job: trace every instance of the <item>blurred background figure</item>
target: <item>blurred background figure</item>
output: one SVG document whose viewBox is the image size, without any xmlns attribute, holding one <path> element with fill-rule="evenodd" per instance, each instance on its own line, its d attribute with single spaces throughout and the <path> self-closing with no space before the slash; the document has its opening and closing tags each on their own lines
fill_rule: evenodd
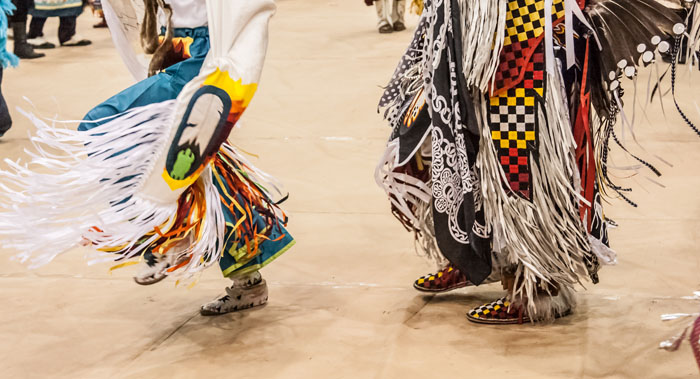
<svg viewBox="0 0 700 379">
<path fill-rule="evenodd" d="M 101 0 L 94 0 L 92 1 L 91 2 L 91 6 L 93 10 L 93 14 L 99 17 L 101 21 L 96 24 L 93 25 L 94 28 L 106 28 L 107 24 L 105 18 L 101 3 Z"/>
<path fill-rule="evenodd" d="M 396 31 L 402 31 L 406 29 L 405 24 L 404 17 L 406 6 L 405 0 L 363 0 L 367 6 L 375 6 L 378 18 L 378 29 L 379 33 L 390 33 Z"/>
<path fill-rule="evenodd" d="M 422 14 L 424 7 L 424 1 L 422 0 L 412 0 L 410 7 L 411 12 L 419 16 Z"/>
<path fill-rule="evenodd" d="M 83 0 L 35 0 L 34 8 L 29 12 L 32 16 L 27 37 L 30 44 L 39 49 L 48 49 L 56 47 L 53 43 L 47 41 L 44 37 L 43 28 L 48 17 L 59 17 L 58 39 L 61 46 L 83 46 L 90 45 L 91 41 L 77 37 L 76 32 L 77 17 L 83 12 Z"/>
<path fill-rule="evenodd" d="M 6 44 L 8 32 L 8 19 L 6 15 L 12 13 L 16 8 L 14 4 L 8 0 L 0 0 L 0 138 L 10 129 L 12 122 L 7 105 L 2 94 L 1 84 L 2 84 L 3 69 L 9 66 L 17 66 L 19 58 L 6 50 Z"/>
<path fill-rule="evenodd" d="M 13 31 L 14 47 L 14 54 L 21 59 L 31 59 L 43 57 L 45 54 L 35 52 L 32 46 L 27 43 L 27 22 L 29 9 L 33 7 L 33 0 L 12 0 L 12 3 L 16 9 L 15 9 L 13 14 L 9 16 L 9 22 Z M 1 3 L 5 1 L 0 0 Z"/>
</svg>

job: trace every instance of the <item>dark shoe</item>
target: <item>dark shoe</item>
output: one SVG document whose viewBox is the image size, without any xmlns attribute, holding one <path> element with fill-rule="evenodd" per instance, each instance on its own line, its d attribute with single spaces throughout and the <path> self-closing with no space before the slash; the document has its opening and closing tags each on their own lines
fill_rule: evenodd
<svg viewBox="0 0 700 379">
<path fill-rule="evenodd" d="M 402 22 L 395 22 L 393 26 L 393 31 L 400 32 L 400 31 L 404 31 L 406 28 L 405 24 Z"/>
<path fill-rule="evenodd" d="M 379 33 L 384 34 L 392 33 L 394 29 L 393 29 L 391 25 L 385 24 L 387 25 L 383 25 L 378 29 Z"/>
<path fill-rule="evenodd" d="M 32 46 L 27 43 L 26 22 L 13 22 L 12 26 L 15 43 L 14 41 L 14 54 L 21 59 L 33 59 L 43 57 L 46 55 L 44 54 L 35 52 Z"/>
<path fill-rule="evenodd" d="M 79 38 L 75 36 L 72 37 L 72 38 L 67 41 L 61 43 L 61 46 L 67 47 L 86 46 L 90 45 L 92 41 L 88 40 Z"/>
<path fill-rule="evenodd" d="M 105 19 L 103 17 L 102 20 L 98 23 L 93 25 L 93 28 L 107 28 L 108 26 Z"/>
<path fill-rule="evenodd" d="M 414 288 L 417 290 L 422 292 L 435 293 L 447 292 L 456 289 L 473 285 L 460 270 L 448 265 L 447 267 L 435 274 L 429 274 L 421 277 L 414 282 Z"/>
<path fill-rule="evenodd" d="M 37 38 L 32 38 L 27 40 L 28 43 L 35 49 L 52 49 L 56 47 L 56 45 L 52 43 L 47 41 L 44 37 L 35 37 Z"/>
</svg>

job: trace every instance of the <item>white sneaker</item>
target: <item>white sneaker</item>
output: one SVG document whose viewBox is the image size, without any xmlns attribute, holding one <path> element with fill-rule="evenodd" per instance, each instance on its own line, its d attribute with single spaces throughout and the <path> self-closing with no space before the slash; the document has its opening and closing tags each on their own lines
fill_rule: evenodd
<svg viewBox="0 0 700 379">
<path fill-rule="evenodd" d="M 268 291 L 265 279 L 262 279 L 254 285 L 248 286 L 238 286 L 234 285 L 226 288 L 226 295 L 220 298 L 203 305 L 200 310 L 200 314 L 204 316 L 222 315 L 231 312 L 238 311 L 266 304 L 268 299 Z"/>
</svg>

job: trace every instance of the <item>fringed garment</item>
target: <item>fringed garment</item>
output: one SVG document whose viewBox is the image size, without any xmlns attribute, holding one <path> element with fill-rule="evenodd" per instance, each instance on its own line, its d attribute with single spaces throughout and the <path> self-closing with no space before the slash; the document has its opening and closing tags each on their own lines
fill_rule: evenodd
<svg viewBox="0 0 700 379">
<path fill-rule="evenodd" d="M 406 228 L 414 232 L 419 245 L 430 257 L 445 257 L 477 285 L 497 269 L 513 277 L 511 296 L 514 303 L 526 304 L 531 319 L 551 318 L 557 307 L 571 308 L 571 290 L 585 279 L 597 282 L 600 264 L 616 264 L 616 254 L 608 247 L 607 224 L 601 205 L 601 194 L 617 194 L 624 197 L 627 191 L 611 182 L 606 172 L 609 140 L 617 141 L 613 129 L 622 108 L 621 76 L 634 77 L 640 67 L 655 62 L 658 52 L 669 52 L 686 30 L 684 22 L 674 10 L 652 0 L 426 0 L 425 8 L 411 45 L 401 61 L 379 104 L 393 129 L 386 153 L 377 167 L 376 177 L 391 199 L 393 212 Z M 545 300 L 562 293 L 557 302 Z"/>
<path fill-rule="evenodd" d="M 257 270 L 281 255 L 295 243 L 285 228 L 287 219 L 272 196 L 282 197 L 275 180 L 256 168 L 227 141 L 230 132 L 248 105 L 257 88 L 267 44 L 267 24 L 275 9 L 272 0 L 207 0 L 208 27 L 174 30 L 170 39 L 162 39 L 160 43 L 172 43 L 173 47 L 162 62 L 169 67 L 123 91 L 97 107 L 82 121 L 62 123 L 46 120 L 25 112 L 38 129 L 32 140 L 34 146 L 29 164 L 11 161 L 9 170 L 0 172 L 0 188 L 6 198 L 1 203 L 0 233 L 4 246 L 19 250 L 19 259 L 37 267 L 81 244 L 93 248 L 92 261 L 119 261 L 118 267 L 139 262 L 131 259 L 147 254 L 173 255 L 175 264 L 168 271 L 187 278 L 218 262 L 225 276 L 238 275 Z M 105 2 L 108 21 L 116 34 L 133 28 L 122 25 L 114 9 L 126 9 L 131 3 Z M 70 128 L 74 123 L 81 123 L 78 132 Z M 130 68 L 146 70 L 145 66 L 134 65 Z"/>
</svg>

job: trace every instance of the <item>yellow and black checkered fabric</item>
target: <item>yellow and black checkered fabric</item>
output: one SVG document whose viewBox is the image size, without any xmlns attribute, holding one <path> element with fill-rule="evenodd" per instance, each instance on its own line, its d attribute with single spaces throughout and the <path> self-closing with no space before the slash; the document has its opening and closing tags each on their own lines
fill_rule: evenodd
<svg viewBox="0 0 700 379">
<path fill-rule="evenodd" d="M 531 199 L 531 187 L 530 154 L 536 149 L 537 137 L 537 100 L 544 97 L 545 86 L 544 65 L 545 60 L 544 47 L 541 43 L 535 49 L 530 60 L 523 67 L 523 80 L 504 92 L 490 97 L 489 116 L 491 136 L 497 150 L 500 162 L 508 180 L 511 190 L 527 199 Z"/>
<path fill-rule="evenodd" d="M 504 40 L 504 47 L 513 43 L 526 41 L 538 37 L 544 33 L 545 21 L 544 0 L 512 0 L 508 2 L 508 10 L 506 16 L 506 36 Z M 553 0 L 552 13 L 553 22 L 563 17 L 565 13 L 564 4 L 564 0 Z"/>
</svg>

